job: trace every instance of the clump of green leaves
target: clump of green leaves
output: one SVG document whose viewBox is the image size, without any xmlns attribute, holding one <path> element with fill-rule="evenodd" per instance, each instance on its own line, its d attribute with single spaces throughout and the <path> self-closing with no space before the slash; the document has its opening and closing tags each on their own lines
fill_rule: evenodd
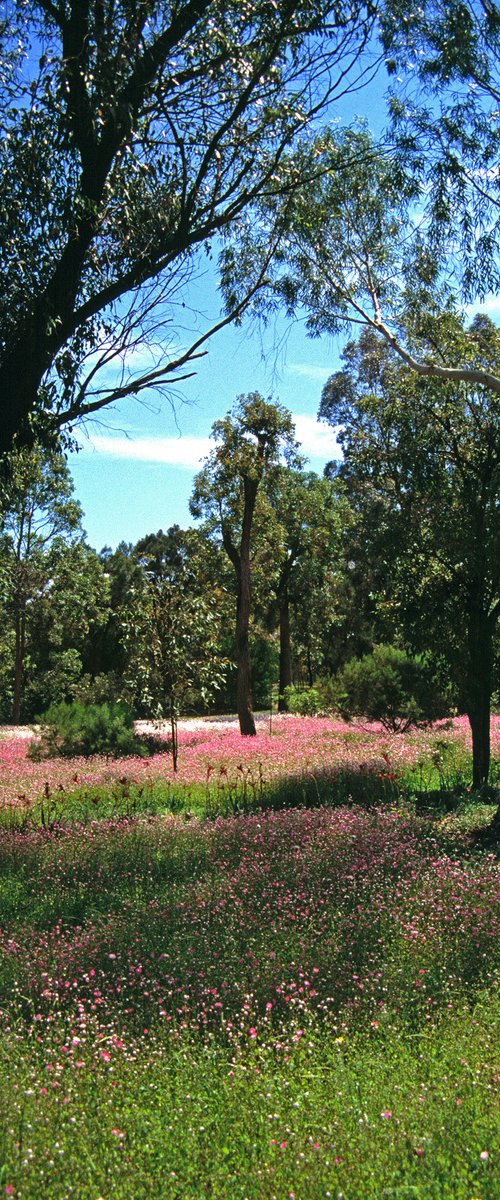
<svg viewBox="0 0 500 1200">
<path fill-rule="evenodd" d="M 358 659 L 350 659 L 336 677 L 336 705 L 341 716 L 346 720 L 362 717 L 381 722 L 384 727 L 392 732 L 403 732 L 412 726 L 426 725 L 449 714 L 449 703 L 437 684 L 432 672 L 427 663 L 421 658 L 412 658 L 403 651 L 391 646 L 374 646 L 373 652 Z"/>
<path fill-rule="evenodd" d="M 86 757 L 96 754 L 118 757 L 138 754 L 144 756 L 148 753 L 148 749 L 134 731 L 132 712 L 125 704 L 112 702 L 86 705 L 80 702 L 66 703 L 52 703 L 38 721 L 41 727 L 41 739 L 30 747 L 30 757 Z"/>
<path fill-rule="evenodd" d="M 322 706 L 319 691 L 314 687 L 302 689 L 291 686 L 287 686 L 284 693 L 286 704 L 286 709 L 289 713 L 308 716 L 309 715 L 314 715 L 319 712 Z"/>
</svg>

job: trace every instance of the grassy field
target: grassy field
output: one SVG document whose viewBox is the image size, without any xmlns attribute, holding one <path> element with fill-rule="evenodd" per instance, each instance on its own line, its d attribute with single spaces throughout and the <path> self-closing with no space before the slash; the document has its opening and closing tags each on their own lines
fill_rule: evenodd
<svg viewBox="0 0 500 1200">
<path fill-rule="evenodd" d="M 462 723 L 406 738 L 389 738 L 379 729 L 356 731 L 332 721 L 284 719 L 243 744 L 230 725 L 183 728 L 178 780 L 165 753 L 148 760 L 30 763 L 25 739 L 0 738 L 3 829 L 0 834 L 0 1194 L 34 1200 L 129 1200 L 137 1198 L 253 1200 L 359 1200 L 398 1197 L 402 1200 L 496 1200 L 500 1192 L 498 997 L 500 893 L 497 857 L 474 833 L 492 819 L 493 807 L 466 800 L 468 748 Z M 462 797 L 454 811 L 415 815 L 412 791 L 439 786 Z"/>
</svg>

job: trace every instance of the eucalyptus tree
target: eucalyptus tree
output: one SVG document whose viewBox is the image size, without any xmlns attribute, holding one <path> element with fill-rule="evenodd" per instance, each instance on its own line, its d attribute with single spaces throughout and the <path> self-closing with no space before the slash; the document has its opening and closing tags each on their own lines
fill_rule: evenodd
<svg viewBox="0 0 500 1200">
<path fill-rule="evenodd" d="M 345 5 L 321 0 L 87 0 L 12 0 L 0 29 L 1 70 L 0 237 L 3 248 L 0 311 L 0 453 L 43 434 L 47 438 L 119 398 L 151 388 L 160 392 L 197 360 L 211 331 L 241 314 L 250 296 L 261 286 L 281 223 L 266 241 L 247 290 L 212 329 L 203 328 L 187 347 L 175 337 L 175 314 L 200 249 L 212 256 L 212 239 L 233 233 L 263 193 L 292 193 L 300 179 L 291 159 L 278 177 L 283 155 L 304 133 L 318 113 L 367 73 L 361 57 L 373 30 L 376 9 L 370 0 Z"/>
<path fill-rule="evenodd" d="M 500 146 L 500 9 L 494 0 L 386 0 L 381 15 L 380 31 L 391 88 L 387 96 L 392 152 L 402 167 L 418 182 L 424 194 L 428 242 L 442 251 L 444 242 L 454 261 L 455 289 L 469 301 L 499 288 L 498 240 L 500 229 L 500 198 L 498 169 Z"/>
<path fill-rule="evenodd" d="M 199 580 L 189 563 L 181 562 L 172 571 L 145 570 L 142 578 L 133 586 L 124 620 L 124 638 L 127 651 L 126 688 L 147 714 L 157 718 L 167 718 L 170 724 L 173 770 L 178 770 L 178 720 L 182 712 L 201 701 L 206 706 L 223 681 L 227 664 L 220 652 L 222 613 L 217 604 L 217 597 L 207 586 L 202 594 L 199 588 Z"/>
<path fill-rule="evenodd" d="M 362 568 L 377 596 L 378 607 L 392 623 L 398 623 L 413 651 L 429 651 L 445 662 L 472 730 L 474 787 L 487 781 L 490 764 L 490 710 L 494 676 L 495 636 L 500 609 L 500 401 L 495 392 L 483 386 L 418 378 L 399 364 L 397 356 L 370 331 L 365 329 L 357 343 L 349 343 L 344 352 L 344 369 L 331 377 L 323 392 L 320 415 L 336 427 L 344 456 L 338 471 L 358 521 L 357 539 L 362 549 Z M 440 333 L 463 359 L 481 362 L 488 371 L 500 368 L 500 334 L 486 317 L 476 317 L 469 329 L 457 318 L 444 313 Z"/>
<path fill-rule="evenodd" d="M 302 606 L 306 624 L 314 619 L 313 609 L 317 598 L 315 583 L 338 557 L 342 525 L 341 504 L 329 479 L 319 477 L 314 473 L 282 466 L 274 470 L 263 485 L 265 510 L 259 513 L 260 538 L 267 550 L 267 557 L 261 549 L 260 569 L 267 581 L 267 590 L 273 598 L 277 611 L 279 631 L 279 664 L 278 705 L 279 711 L 286 711 L 286 688 L 293 684 L 292 610 Z"/>
<path fill-rule="evenodd" d="M 222 545 L 234 569 L 237 593 L 235 644 L 237 668 L 237 708 L 241 734 L 254 736 L 256 732 L 252 706 L 249 630 L 252 607 L 251 573 L 252 527 L 259 488 L 273 476 L 283 460 L 289 465 L 299 465 L 300 461 L 291 415 L 284 407 L 270 399 L 266 400 L 257 392 L 238 398 L 232 411 L 224 419 L 213 424 L 211 433 L 217 444 L 208 457 L 202 470 L 196 477 L 190 506 L 193 516 L 204 519 L 216 542 Z"/>
<path fill-rule="evenodd" d="M 455 357 L 456 348 L 438 340 L 438 319 L 444 307 L 455 308 L 497 292 L 500 282 L 500 11 L 497 4 L 476 0 L 425 0 L 408 4 L 398 0 L 385 0 L 378 11 L 378 29 L 387 75 L 387 128 L 376 142 L 364 120 L 344 130 L 335 123 L 319 132 L 307 149 L 308 159 L 316 159 L 316 170 L 282 210 L 282 235 L 269 270 L 267 291 L 255 301 L 262 308 L 283 304 L 290 315 L 304 319 L 311 335 L 345 333 L 350 326 L 369 324 L 420 376 L 480 383 L 500 393 L 499 371 Z M 232 298 L 242 294 L 255 263 L 262 227 L 275 228 L 279 196 L 264 196 L 260 225 L 240 244 L 234 257 Z"/>
<path fill-rule="evenodd" d="M 55 690 L 69 688 L 82 670 L 81 656 L 87 635 L 101 625 L 107 618 L 107 584 L 97 555 L 86 545 L 80 506 L 73 496 L 73 485 L 65 459 L 58 453 L 24 449 L 13 456 L 9 490 L 0 519 L 0 557 L 3 586 L 3 626 L 11 635 L 11 657 L 3 684 L 12 697 L 11 719 L 16 723 L 28 712 L 25 701 L 26 663 L 29 658 L 31 706 L 37 697 L 40 703 L 55 697 L 46 695 L 51 680 Z"/>
<path fill-rule="evenodd" d="M 470 294 L 470 284 L 459 273 L 465 257 L 452 222 L 447 227 L 444 218 L 438 238 L 428 211 L 428 187 L 385 147 L 377 144 L 362 124 L 342 131 L 327 128 L 315 141 L 318 166 L 317 176 L 289 202 L 286 218 L 287 227 L 269 273 L 267 294 L 261 303 L 272 307 L 281 303 L 290 317 L 303 319 L 311 336 L 344 334 L 353 327 L 370 326 L 419 377 L 484 386 L 500 395 L 500 376 L 497 365 L 475 360 L 469 351 L 462 359 L 460 345 L 443 335 L 443 310 L 460 313 L 461 302 Z M 243 287 L 258 235 L 250 236 L 237 266 Z M 476 291 L 481 295 L 492 280 L 477 263 Z"/>
</svg>

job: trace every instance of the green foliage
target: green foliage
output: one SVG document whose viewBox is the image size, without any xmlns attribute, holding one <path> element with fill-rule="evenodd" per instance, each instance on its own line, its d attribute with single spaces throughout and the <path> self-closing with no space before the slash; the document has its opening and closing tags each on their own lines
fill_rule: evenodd
<svg viewBox="0 0 500 1200">
<path fill-rule="evenodd" d="M 87 706 L 111 702 L 125 701 L 123 694 L 124 686 L 123 680 L 116 672 L 110 671 L 93 676 L 87 673 L 79 676 L 78 680 L 73 685 L 71 689 L 71 699 Z"/>
<path fill-rule="evenodd" d="M 372 653 L 364 656 L 359 660 L 351 659 L 338 675 L 336 681 L 337 703 L 338 710 L 344 719 L 350 720 L 359 717 L 381 722 L 385 728 L 394 732 L 402 732 L 413 726 L 428 724 L 448 714 L 447 698 L 440 693 L 428 665 L 420 659 L 411 658 L 403 651 L 391 646 L 375 646 Z"/>
<path fill-rule="evenodd" d="M 271 705 L 273 689 L 277 677 L 278 663 L 278 652 L 275 642 L 268 636 L 253 629 L 250 644 L 250 650 L 252 689 L 252 695 L 256 711 L 268 709 Z"/>
<path fill-rule="evenodd" d="M 30 751 L 32 757 L 74 757 L 98 754 L 116 757 L 146 753 L 143 743 L 134 733 L 132 712 L 123 704 L 115 703 L 92 704 L 88 705 L 76 701 L 72 703 L 53 703 L 38 719 L 41 729 L 41 741 L 32 744 Z"/>
<path fill-rule="evenodd" d="M 82 510 L 73 497 L 73 484 L 64 456 L 38 449 L 11 455 L 10 476 L 0 517 L 0 608 L 3 630 L 0 642 L 0 680 L 3 699 L 10 698 L 10 712 L 1 714 L 17 723 L 21 720 L 32 719 L 35 712 L 55 700 L 68 700 L 83 669 L 83 657 L 87 646 L 108 617 L 108 587 L 102 564 L 86 543 L 81 525 Z"/>
<path fill-rule="evenodd" d="M 128 611 L 124 615 L 124 641 L 128 652 L 127 679 L 128 691 L 146 714 L 157 718 L 166 717 L 170 719 L 174 771 L 177 769 L 178 749 L 177 725 L 180 714 L 200 704 L 205 708 L 225 677 L 227 662 L 220 654 L 220 618 L 215 597 L 210 597 L 207 588 L 203 596 L 197 588 L 195 572 L 186 564 L 181 564 L 176 574 L 148 574 L 131 594 Z"/>
<path fill-rule="evenodd" d="M 224 676 L 227 662 L 219 653 L 219 615 L 209 596 L 201 596 L 189 591 L 187 577 L 183 585 L 178 581 L 146 579 L 141 588 L 136 589 L 124 623 L 128 657 L 128 689 L 132 691 L 145 714 L 157 718 L 175 716 L 193 710 L 199 705 L 206 708 L 213 692 L 220 684 Z"/>
<path fill-rule="evenodd" d="M 331 377 L 323 391 L 320 414 L 337 429 L 344 460 L 334 470 L 349 499 L 355 518 L 351 531 L 348 562 L 361 606 L 375 615 L 381 631 L 374 640 L 387 642 L 398 635 L 415 652 L 431 652 L 444 664 L 461 710 L 468 714 L 473 735 L 475 787 L 487 780 L 489 765 L 489 724 L 490 698 L 495 686 L 495 636 L 500 610 L 500 510 L 498 504 L 500 481 L 500 402 L 498 394 L 479 383 L 417 378 L 401 367 L 392 351 L 380 344 L 374 331 L 364 330 L 357 342 L 349 342 L 343 353 L 344 369 Z M 445 309 L 429 325 L 430 341 L 443 347 L 443 354 L 477 367 L 499 371 L 500 341 L 497 329 L 486 316 L 477 315 L 468 328 L 464 317 Z"/>
<path fill-rule="evenodd" d="M 321 700 L 319 691 L 315 687 L 305 688 L 298 688 L 292 685 L 285 688 L 285 698 L 287 711 L 293 714 L 306 715 L 313 715 L 320 711 L 321 707 Z"/>
<path fill-rule="evenodd" d="M 346 78 L 364 47 L 374 20 L 372 4 L 356 3 L 348 11 L 324 0 L 259 0 L 252 4 L 201 0 L 180 6 L 160 0 L 74 0 L 62 6 L 38 0 L 13 5 L 0 30 L 5 67 L 0 170 L 0 239 L 4 248 L 0 302 L 0 340 L 5 350 L 0 368 L 2 414 L 0 446 L 9 451 L 17 430 L 27 439 L 36 431 L 45 435 L 119 397 L 155 386 L 160 393 L 170 373 L 197 356 L 209 329 L 187 350 L 172 344 L 170 321 L 178 290 L 195 266 L 195 249 L 200 246 L 212 258 L 211 239 L 237 224 L 263 191 L 273 190 L 276 170 L 286 146 L 293 145 L 321 104 L 345 93 Z M 120 368 L 138 345 L 151 348 L 152 368 L 138 376 Z M 250 294 L 259 284 L 275 238 L 262 242 L 260 261 L 247 288 Z"/>
<path fill-rule="evenodd" d="M 280 473 L 283 459 L 289 466 L 299 466 L 301 462 L 291 414 L 270 396 L 266 401 L 257 391 L 238 397 L 232 411 L 222 420 L 214 423 L 212 433 L 217 445 L 207 459 L 203 470 L 196 476 L 190 507 L 193 517 L 205 517 L 207 530 L 218 546 L 222 545 L 234 569 L 236 588 L 236 620 L 235 643 L 237 705 L 241 734 L 254 737 L 256 731 L 252 708 L 249 632 L 252 613 L 252 577 L 253 531 L 259 489 Z"/>
<path fill-rule="evenodd" d="M 355 324 L 370 328 L 419 378 L 484 385 L 500 396 L 499 363 L 473 362 L 466 347 L 443 336 L 442 313 L 459 320 L 462 302 L 496 290 L 499 233 L 497 172 L 494 168 L 489 179 L 482 158 L 483 143 L 468 134 L 467 117 L 476 103 L 469 89 L 469 104 L 457 103 L 453 123 L 448 127 L 446 115 L 436 139 L 442 152 L 440 184 L 429 188 L 428 158 L 433 157 L 425 137 L 419 154 L 388 154 L 386 145 L 377 145 L 363 122 L 344 130 L 334 127 L 323 131 L 305 153 L 315 156 L 315 173 L 286 205 L 287 234 L 270 268 L 271 306 L 279 301 L 290 314 L 306 314 L 307 329 L 314 336 L 347 332 Z M 483 112 L 483 130 L 493 160 L 498 158 L 499 134 L 495 111 Z M 462 145 L 467 141 L 476 165 L 462 168 L 456 153 L 456 134 L 465 118 Z M 411 125 L 416 111 L 403 102 L 401 106 L 401 124 Z M 460 212 L 464 239 L 458 251 L 457 219 Z M 481 223 L 474 220 L 475 200 L 483 210 Z M 245 277 L 245 250 L 241 251 L 240 273 Z M 269 220 L 275 221 L 275 201 L 271 199 Z M 429 216 L 415 223 L 416 208 Z M 262 227 L 255 226 L 254 241 L 262 237 Z M 433 108 L 423 116 L 433 125 Z"/>
<path fill-rule="evenodd" d="M 295 430 L 290 412 L 271 397 L 265 398 L 256 391 L 245 395 L 238 396 L 232 409 L 224 419 L 214 422 L 210 435 L 217 444 L 206 460 L 205 465 L 195 478 L 190 508 L 194 518 L 205 518 L 214 536 L 220 540 L 231 558 L 230 547 L 240 541 L 248 493 L 252 492 L 253 502 L 252 515 L 259 486 L 279 472 L 282 459 L 289 465 L 298 466 L 302 462 L 295 437 Z"/>
<path fill-rule="evenodd" d="M 381 27 L 386 66 L 391 78 L 389 109 L 392 124 L 391 137 L 396 159 L 404 169 L 422 182 L 426 197 L 429 240 L 442 252 L 451 249 L 467 297 L 498 290 L 498 184 L 497 169 L 500 133 L 497 120 L 500 49 L 500 24 L 497 4 L 478 4 L 457 0 L 431 0 L 410 6 L 402 0 L 387 0 L 382 14 Z"/>
</svg>

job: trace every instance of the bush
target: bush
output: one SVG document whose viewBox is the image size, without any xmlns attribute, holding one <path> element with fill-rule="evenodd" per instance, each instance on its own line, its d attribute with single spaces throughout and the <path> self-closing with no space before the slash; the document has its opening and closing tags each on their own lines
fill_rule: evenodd
<svg viewBox="0 0 500 1200">
<path fill-rule="evenodd" d="M 288 712 L 292 714 L 313 716 L 321 709 L 321 702 L 319 693 L 317 689 L 313 687 L 303 689 L 299 689 L 293 686 L 287 686 L 284 691 L 284 697 Z"/>
<path fill-rule="evenodd" d="M 402 651 L 390 646 L 374 646 L 373 652 L 359 659 L 351 659 L 335 678 L 336 708 L 345 720 L 362 717 L 381 722 L 385 728 L 393 732 L 403 732 L 411 726 L 426 725 L 449 714 L 449 702 L 440 689 L 427 663 L 419 658 L 412 658 Z"/>
<path fill-rule="evenodd" d="M 147 753 L 147 749 L 134 732 L 132 712 L 122 703 L 84 704 L 80 702 L 68 703 L 53 703 L 36 721 L 41 727 L 41 740 L 33 744 L 30 750 L 31 757 L 50 757 L 59 756 L 68 757 L 102 755 L 117 757 Z"/>
</svg>

